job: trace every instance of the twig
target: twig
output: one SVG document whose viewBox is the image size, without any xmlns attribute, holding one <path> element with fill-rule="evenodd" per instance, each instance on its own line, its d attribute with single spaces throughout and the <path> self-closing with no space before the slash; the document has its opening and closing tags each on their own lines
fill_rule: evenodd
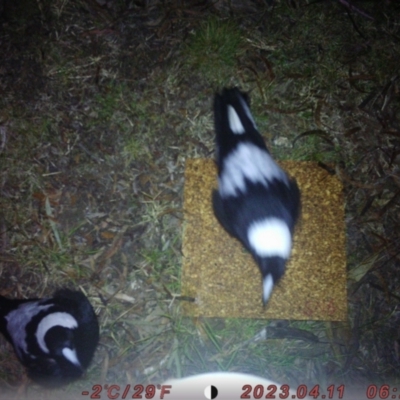
<svg viewBox="0 0 400 400">
<path fill-rule="evenodd" d="M 2 153 L 6 145 L 7 139 L 7 128 L 4 126 L 0 126 L 0 138 L 1 142 L 0 147 L 0 153 Z"/>
<path fill-rule="evenodd" d="M 366 12 L 350 3 L 350 1 L 346 0 L 338 0 L 343 6 L 347 8 L 351 11 L 353 11 L 361 15 L 366 18 L 371 20 L 375 20 L 374 18 L 367 13 Z"/>
</svg>

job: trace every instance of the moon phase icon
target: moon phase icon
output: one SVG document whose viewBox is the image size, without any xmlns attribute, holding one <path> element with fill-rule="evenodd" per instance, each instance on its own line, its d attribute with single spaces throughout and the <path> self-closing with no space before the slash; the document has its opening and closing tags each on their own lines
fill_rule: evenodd
<svg viewBox="0 0 400 400">
<path fill-rule="evenodd" d="M 218 396 L 218 391 L 216 387 L 212 385 L 209 386 L 208 385 L 204 391 L 204 393 L 205 397 L 209 400 L 214 399 Z"/>
</svg>

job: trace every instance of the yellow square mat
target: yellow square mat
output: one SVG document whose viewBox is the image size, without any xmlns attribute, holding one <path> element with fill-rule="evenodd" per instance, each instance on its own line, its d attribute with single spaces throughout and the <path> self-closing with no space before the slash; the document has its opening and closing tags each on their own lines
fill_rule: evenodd
<svg viewBox="0 0 400 400">
<path fill-rule="evenodd" d="M 347 315 L 346 266 L 344 206 L 341 182 L 315 163 L 286 161 L 279 163 L 288 173 L 296 179 L 302 195 L 302 210 L 300 219 L 295 232 L 292 254 L 287 266 L 285 275 L 274 289 L 266 308 L 262 304 L 262 280 L 260 271 L 250 255 L 237 240 L 228 235 L 220 225 L 213 214 L 211 196 L 212 190 L 217 187 L 217 171 L 214 161 L 209 159 L 190 159 L 186 161 L 185 175 L 182 285 L 182 295 L 196 298 L 195 302 L 183 302 L 183 314 L 192 316 L 258 318 L 301 320 L 321 320 L 344 321 Z"/>
</svg>

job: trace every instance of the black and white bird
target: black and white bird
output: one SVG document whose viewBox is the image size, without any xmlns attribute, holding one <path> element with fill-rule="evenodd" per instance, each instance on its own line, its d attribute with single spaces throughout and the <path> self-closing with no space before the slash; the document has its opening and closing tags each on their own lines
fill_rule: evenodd
<svg viewBox="0 0 400 400">
<path fill-rule="evenodd" d="M 33 299 L 9 299 L 0 295 L 0 331 L 13 346 L 16 354 L 23 365 L 27 368 L 28 376 L 37 383 L 47 386 L 53 387 L 68 383 L 79 378 L 90 364 L 99 340 L 99 327 L 96 315 L 89 301 L 82 292 L 65 289 L 59 289 L 51 298 Z"/>
<path fill-rule="evenodd" d="M 228 233 L 237 238 L 252 255 L 259 267 L 263 278 L 263 303 L 266 304 L 274 286 L 284 274 L 286 261 L 290 257 L 294 227 L 300 212 L 300 192 L 295 180 L 290 179 L 283 169 L 278 166 L 271 156 L 262 137 L 258 131 L 250 110 L 248 96 L 235 88 L 223 90 L 221 94 L 216 94 L 214 101 L 214 113 L 216 137 L 218 176 L 218 189 L 213 192 L 213 204 L 214 212 L 218 220 Z"/>
</svg>

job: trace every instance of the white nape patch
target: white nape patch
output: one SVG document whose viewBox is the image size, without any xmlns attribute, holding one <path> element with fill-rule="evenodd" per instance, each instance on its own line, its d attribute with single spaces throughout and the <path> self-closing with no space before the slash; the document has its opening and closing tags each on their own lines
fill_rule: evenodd
<svg viewBox="0 0 400 400">
<path fill-rule="evenodd" d="M 49 350 L 45 342 L 44 338 L 48 330 L 56 326 L 59 326 L 71 329 L 77 328 L 78 324 L 75 318 L 71 314 L 64 312 L 55 312 L 48 315 L 41 320 L 37 327 L 36 336 L 38 343 L 41 348 L 45 353 L 49 353 Z"/>
<path fill-rule="evenodd" d="M 290 255 L 292 244 L 292 240 L 290 231 L 286 223 L 280 219 L 272 217 L 273 218 L 268 218 L 252 223 L 248 230 L 248 238 L 250 245 L 259 257 L 269 257 L 278 256 L 288 260 Z"/>
<path fill-rule="evenodd" d="M 236 196 L 238 191 L 245 193 L 246 191 L 245 178 L 254 183 L 260 183 L 267 187 L 269 182 L 275 179 L 280 180 L 289 185 L 287 176 L 283 170 L 278 166 L 268 152 L 249 142 L 244 142 L 239 144 L 235 150 L 225 159 L 222 174 L 219 179 L 219 192 L 222 197 Z"/>
<path fill-rule="evenodd" d="M 12 339 L 14 346 L 19 357 L 21 358 L 23 357 L 23 353 L 27 354 L 26 331 L 26 325 L 31 321 L 33 317 L 39 313 L 48 309 L 53 304 L 44 305 L 40 305 L 40 302 L 46 301 L 48 299 L 41 299 L 43 300 L 23 303 L 17 308 L 6 315 L 7 325 L 7 329 Z"/>
<path fill-rule="evenodd" d="M 245 133 L 245 130 L 243 125 L 235 109 L 230 105 L 228 105 L 228 117 L 230 128 L 234 134 L 241 134 Z"/>
<path fill-rule="evenodd" d="M 66 359 L 70 361 L 71 363 L 80 367 L 81 365 L 78 359 L 76 352 L 76 350 L 73 350 L 67 347 L 62 349 L 62 353 Z"/>
<path fill-rule="evenodd" d="M 263 300 L 265 304 L 268 300 L 271 294 L 273 287 L 273 279 L 270 273 L 264 278 L 263 285 Z"/>
</svg>

